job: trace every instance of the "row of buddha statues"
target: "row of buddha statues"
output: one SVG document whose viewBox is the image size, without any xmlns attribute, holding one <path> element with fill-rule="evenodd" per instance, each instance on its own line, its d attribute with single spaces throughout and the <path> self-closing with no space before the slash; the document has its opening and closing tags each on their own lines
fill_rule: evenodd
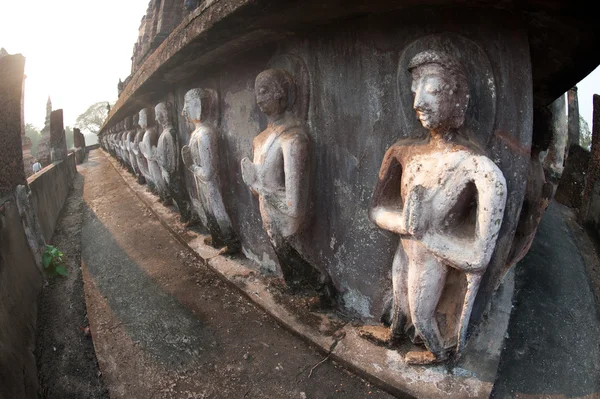
<svg viewBox="0 0 600 399">
<path fill-rule="evenodd" d="M 407 68 L 412 78 L 413 107 L 417 118 L 429 134 L 421 139 L 403 139 L 392 145 L 384 156 L 369 211 L 369 219 L 380 228 L 397 234 L 400 239 L 392 264 L 392 298 L 385 307 L 382 322 L 389 327 L 393 339 L 410 333 L 414 342 L 423 343 L 427 351 L 408 351 L 405 361 L 412 364 L 428 364 L 442 362 L 462 350 L 466 343 L 470 316 L 480 283 L 492 256 L 503 220 L 507 198 L 507 185 L 501 169 L 478 147 L 473 145 L 461 131 L 470 99 L 468 78 L 464 66 L 450 54 L 441 51 L 425 50 L 411 58 Z M 305 259 L 295 244 L 295 237 L 305 229 L 310 211 L 311 168 L 309 164 L 312 142 L 305 122 L 292 111 L 293 99 L 289 96 L 295 85 L 294 77 L 285 69 L 269 69 L 260 73 L 255 80 L 256 103 L 268 119 L 267 127 L 253 139 L 253 158 L 239 159 L 242 180 L 258 198 L 262 222 L 279 262 L 285 282 L 293 293 L 311 291 L 323 305 L 333 305 L 336 300 L 336 290 L 328 274 Z M 202 208 L 195 211 L 204 213 L 214 245 L 218 247 L 239 245 L 221 193 L 217 124 L 210 119 L 217 104 L 217 94 L 213 89 L 193 88 L 185 94 L 182 115 L 195 127 L 187 144 L 181 146 L 173 118 L 172 104 L 161 101 L 154 109 L 158 126 L 148 126 L 148 108 L 107 131 L 102 138 L 102 146 L 131 167 L 141 183 L 145 181 L 165 202 L 173 200 L 185 219 L 189 218 L 179 160 L 193 174 Z M 435 315 L 450 268 L 465 275 L 467 286 L 460 304 L 450 341 L 444 338 L 448 333 L 441 330 Z"/>
</svg>

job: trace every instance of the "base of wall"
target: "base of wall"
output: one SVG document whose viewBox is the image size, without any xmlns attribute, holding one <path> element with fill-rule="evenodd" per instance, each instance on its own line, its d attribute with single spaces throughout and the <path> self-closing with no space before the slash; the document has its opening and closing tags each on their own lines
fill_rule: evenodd
<svg viewBox="0 0 600 399">
<path fill-rule="evenodd" d="M 488 398 L 492 390 L 510 316 L 514 286 L 514 274 L 510 272 L 493 298 L 488 317 L 473 335 L 461 358 L 454 365 L 422 366 L 412 366 L 405 363 L 402 353 L 412 347 L 408 343 L 406 347 L 390 349 L 361 337 L 362 327 L 335 313 L 310 311 L 298 298 L 287 294 L 277 287 L 283 287 L 281 278 L 258 275 L 250 260 L 243 258 L 231 258 L 218 255 L 218 250 L 205 244 L 206 236 L 187 229 L 179 220 L 179 215 L 159 202 L 157 198 L 119 165 L 118 161 L 103 151 L 113 166 L 133 191 L 153 212 L 164 226 L 181 242 L 231 286 L 238 290 L 289 330 L 316 347 L 331 359 L 343 364 L 350 370 L 380 387 L 396 395 L 435 398 Z"/>
</svg>

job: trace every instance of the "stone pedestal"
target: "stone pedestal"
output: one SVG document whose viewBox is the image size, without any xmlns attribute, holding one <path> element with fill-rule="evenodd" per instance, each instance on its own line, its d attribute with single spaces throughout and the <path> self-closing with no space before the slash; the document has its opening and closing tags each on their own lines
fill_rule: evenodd
<svg viewBox="0 0 600 399">
<path fill-rule="evenodd" d="M 22 133 L 22 121 L 21 104 L 22 100 L 25 58 L 21 55 L 7 55 L 0 58 L 0 197 L 20 184 L 25 184 L 26 178 L 23 167 L 23 160 L 21 139 Z"/>
<path fill-rule="evenodd" d="M 51 115 L 50 126 L 50 140 L 51 162 L 58 162 L 66 158 L 67 154 L 66 138 L 63 123 L 63 109 L 52 111 Z"/>
</svg>

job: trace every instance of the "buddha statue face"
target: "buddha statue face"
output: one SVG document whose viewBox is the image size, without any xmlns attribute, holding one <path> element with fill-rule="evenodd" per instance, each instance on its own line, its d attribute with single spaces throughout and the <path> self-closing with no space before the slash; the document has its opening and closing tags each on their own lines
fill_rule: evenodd
<svg viewBox="0 0 600 399">
<path fill-rule="evenodd" d="M 201 121 L 202 107 L 202 99 L 201 101 L 203 90 L 201 89 L 197 88 L 188 91 L 184 97 L 184 104 L 182 114 L 188 121 L 192 123 Z"/>
<path fill-rule="evenodd" d="M 282 70 L 270 69 L 262 72 L 258 75 L 255 81 L 255 92 L 257 103 L 262 112 L 271 117 L 279 115 L 285 112 L 291 105 L 289 91 L 294 83 L 291 77 L 288 73 Z"/>
<path fill-rule="evenodd" d="M 147 111 L 146 109 L 142 109 L 139 113 L 139 117 L 138 122 L 139 126 L 144 129 L 147 128 L 148 124 L 147 123 Z"/>
<path fill-rule="evenodd" d="M 169 125 L 170 123 L 170 107 L 168 103 L 166 102 L 162 102 L 158 104 L 157 104 L 155 108 L 155 113 L 157 122 L 162 126 L 165 127 Z"/>
<path fill-rule="evenodd" d="M 463 68 L 457 61 L 443 53 L 429 52 L 423 52 L 416 55 L 411 61 L 409 68 L 413 78 L 411 89 L 414 96 L 413 107 L 419 120 L 423 126 L 429 130 L 446 130 L 452 128 L 459 128 L 464 122 L 465 114 L 468 104 L 468 85 Z"/>
</svg>

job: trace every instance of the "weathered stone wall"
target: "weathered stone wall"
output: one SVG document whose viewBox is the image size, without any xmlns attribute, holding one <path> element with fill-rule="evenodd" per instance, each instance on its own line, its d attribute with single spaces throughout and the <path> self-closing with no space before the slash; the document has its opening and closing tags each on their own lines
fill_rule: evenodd
<svg viewBox="0 0 600 399">
<path fill-rule="evenodd" d="M 20 55 L 0 57 L 0 398 L 37 398 L 37 375 L 35 359 L 33 355 L 35 339 L 36 313 L 36 300 L 43 281 L 38 261 L 40 260 L 40 240 L 36 240 L 34 223 L 35 219 L 27 202 L 23 164 L 21 140 L 22 126 L 22 106 L 24 70 L 25 58 Z M 33 243 L 37 243 L 36 247 L 29 247 Z"/>
<path fill-rule="evenodd" d="M 0 147 L 3 151 L 0 151 L 0 198 L 17 185 L 25 183 L 25 175 L 23 165 L 23 158 L 21 142 L 22 138 L 21 105 L 23 93 L 23 72 L 26 59 L 20 55 L 0 57 L 0 106 Z"/>
<path fill-rule="evenodd" d="M 147 9 L 146 14 L 140 23 L 138 41 L 135 43 L 132 58 L 132 73 L 136 71 L 143 62 L 164 40 L 182 20 L 184 13 L 184 2 L 181 0 L 150 0 Z"/>
<path fill-rule="evenodd" d="M 13 198 L 0 206 L 0 398 L 37 398 L 37 373 L 34 355 L 35 335 L 37 312 L 36 300 L 42 286 L 43 279 L 30 250 L 16 203 Z"/>
<path fill-rule="evenodd" d="M 473 99 L 469 115 L 490 126 L 477 140 L 506 176 L 509 195 L 496 252 L 483 283 L 475 309 L 475 318 L 480 315 L 497 283 L 510 265 L 505 264 L 523 199 L 530 153 L 532 113 L 530 57 L 526 33 L 519 21 L 499 12 L 470 14 L 435 12 L 424 10 L 387 17 L 371 17 L 351 21 L 347 25 L 298 35 L 275 46 L 266 46 L 212 69 L 208 68 L 172 88 L 156 101 L 173 101 L 179 120 L 179 132 L 181 145 L 188 144 L 191 128 L 181 115 L 184 94 L 193 87 L 213 88 L 220 95 L 219 137 L 219 156 L 225 204 L 247 257 L 257 262 L 257 268 L 277 273 L 278 264 L 262 224 L 257 200 L 241 180 L 240 159 L 252 156 L 252 140 L 265 127 L 266 119 L 255 103 L 254 80 L 260 71 L 274 67 L 308 71 L 309 104 L 307 126 L 312 140 L 315 194 L 311 227 L 301 238 L 302 254 L 312 263 L 330 273 L 337 288 L 341 291 L 344 308 L 366 319 L 377 319 L 381 313 L 384 295 L 390 284 L 390 269 L 398 238 L 377 228 L 368 220 L 367 213 L 383 156 L 388 147 L 400 138 L 418 137 L 424 133 L 413 112 L 410 86 L 398 87 L 399 75 L 409 73 L 398 69 L 399 59 L 405 51 L 414 51 L 414 40 L 428 35 L 446 31 L 464 60 L 485 53 L 487 65 L 469 65 L 468 70 L 475 76 L 489 69 L 491 80 L 478 79 L 494 87 L 494 103 L 478 110 L 478 99 Z M 194 196 L 195 190 L 192 176 L 186 171 L 187 190 Z"/>
<path fill-rule="evenodd" d="M 45 240 L 50 241 L 54 232 L 58 218 L 70 190 L 76 171 L 76 166 L 75 153 L 70 153 L 67 158 L 62 161 L 50 165 L 42 170 L 41 172 L 30 177 L 28 181 L 32 194 L 33 205 L 39 220 Z"/>
</svg>

